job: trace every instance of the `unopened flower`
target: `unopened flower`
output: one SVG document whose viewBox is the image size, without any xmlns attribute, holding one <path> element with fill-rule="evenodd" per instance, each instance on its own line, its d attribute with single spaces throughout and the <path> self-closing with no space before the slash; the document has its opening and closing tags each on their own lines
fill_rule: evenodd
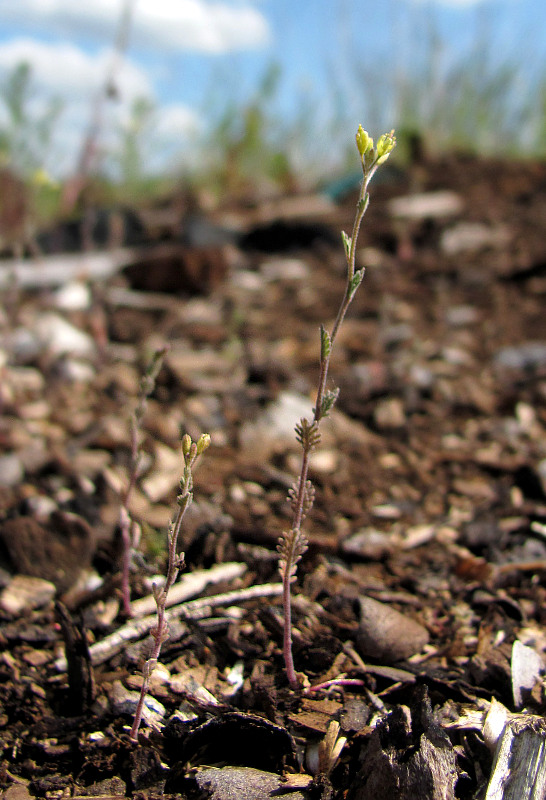
<svg viewBox="0 0 546 800">
<path fill-rule="evenodd" d="M 360 124 L 356 136 L 356 140 L 357 148 L 360 154 L 362 159 L 372 150 L 374 145 L 373 138 L 369 136 L 368 132 L 363 129 Z"/>
<path fill-rule="evenodd" d="M 391 130 L 390 133 L 386 133 L 380 136 L 376 146 L 377 159 L 376 163 L 379 165 L 386 161 L 396 144 L 396 139 L 394 135 L 394 130 Z"/>
</svg>

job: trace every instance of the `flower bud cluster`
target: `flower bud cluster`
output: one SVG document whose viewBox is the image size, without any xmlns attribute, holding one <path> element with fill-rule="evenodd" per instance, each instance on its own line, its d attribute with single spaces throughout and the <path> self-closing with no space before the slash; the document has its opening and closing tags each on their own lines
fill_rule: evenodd
<svg viewBox="0 0 546 800">
<path fill-rule="evenodd" d="M 396 140 L 393 130 L 380 136 L 375 147 L 373 138 L 359 125 L 356 137 L 357 148 L 361 157 L 362 165 L 365 173 L 385 162 L 396 145 Z"/>
</svg>

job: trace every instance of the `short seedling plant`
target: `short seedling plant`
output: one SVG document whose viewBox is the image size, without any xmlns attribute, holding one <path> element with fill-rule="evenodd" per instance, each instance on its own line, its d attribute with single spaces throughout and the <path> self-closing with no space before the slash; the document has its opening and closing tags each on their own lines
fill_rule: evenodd
<svg viewBox="0 0 546 800">
<path fill-rule="evenodd" d="M 347 265 L 347 279 L 345 292 L 330 333 L 323 324 L 320 329 L 320 368 L 316 401 L 311 421 L 303 417 L 296 426 L 296 437 L 302 448 L 302 457 L 300 475 L 289 492 L 292 514 L 292 527 L 280 536 L 277 548 L 279 553 L 279 570 L 283 584 L 283 599 L 284 621 L 283 652 L 287 679 L 293 690 L 301 686 L 293 662 L 292 641 L 291 585 L 296 580 L 297 564 L 307 549 L 308 542 L 301 526 L 314 501 L 314 488 L 308 477 L 310 456 L 320 442 L 320 422 L 329 414 L 336 402 L 339 392 L 338 388 L 328 389 L 327 384 L 329 365 L 334 343 L 349 307 L 364 276 L 364 268 L 356 269 L 356 246 L 361 223 L 369 203 L 368 185 L 379 166 L 385 162 L 396 145 L 394 131 L 381 135 L 375 146 L 373 140 L 360 124 L 356 136 L 356 143 L 362 166 L 363 174 L 351 237 L 342 231 L 342 238 Z"/>
<path fill-rule="evenodd" d="M 184 462 L 183 474 L 180 483 L 180 493 L 177 497 L 177 511 L 169 527 L 168 542 L 168 559 L 166 580 L 163 586 L 154 585 L 153 594 L 157 610 L 157 622 L 151 633 L 153 643 L 150 655 L 144 664 L 142 673 L 143 677 L 140 694 L 130 735 L 133 740 L 137 739 L 151 676 L 158 662 L 162 645 L 169 637 L 168 623 L 165 618 L 168 592 L 176 580 L 179 572 L 184 563 L 184 555 L 177 552 L 177 545 L 184 515 L 193 500 L 193 468 L 197 460 L 210 445 L 210 435 L 203 433 L 195 443 L 187 433 L 182 440 L 182 451 Z"/>
<path fill-rule="evenodd" d="M 142 453 L 141 448 L 141 430 L 143 419 L 146 413 L 149 398 L 155 388 L 157 377 L 161 369 L 167 348 L 163 348 L 155 352 L 140 382 L 137 405 L 130 417 L 130 460 L 126 487 L 122 493 L 119 517 L 119 528 L 121 537 L 122 547 L 121 589 L 123 610 L 126 616 L 131 617 L 131 600 L 130 577 L 132 559 L 137 549 L 140 537 L 140 528 L 136 521 L 131 517 L 129 509 L 130 500 L 138 479 Z"/>
</svg>

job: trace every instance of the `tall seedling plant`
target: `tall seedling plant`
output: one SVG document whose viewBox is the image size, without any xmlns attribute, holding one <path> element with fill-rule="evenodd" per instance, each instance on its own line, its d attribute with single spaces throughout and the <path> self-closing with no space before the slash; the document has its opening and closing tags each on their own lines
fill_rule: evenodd
<svg viewBox="0 0 546 800">
<path fill-rule="evenodd" d="M 348 309 L 364 276 L 364 268 L 356 269 L 356 246 L 361 223 L 369 203 L 368 185 L 379 166 L 386 161 L 396 144 L 394 131 L 381 135 L 376 144 L 360 124 L 356 136 L 356 143 L 362 166 L 363 174 L 351 236 L 342 231 L 342 238 L 347 265 L 347 278 L 345 292 L 332 328 L 329 332 L 323 324 L 320 329 L 320 368 L 316 401 L 311 421 L 303 417 L 296 426 L 296 437 L 302 448 L 302 459 L 299 477 L 289 492 L 292 514 L 292 527 L 280 536 L 277 548 L 279 553 L 279 569 L 283 584 L 284 629 L 283 650 L 286 673 L 290 686 L 295 689 L 299 686 L 298 676 L 294 668 L 292 645 L 291 585 L 296 579 L 297 565 L 307 548 L 307 538 L 301 527 L 306 516 L 313 504 L 314 488 L 308 477 L 310 455 L 320 442 L 320 422 L 331 412 L 339 393 L 339 388 L 327 389 L 328 372 L 333 346 Z"/>
</svg>

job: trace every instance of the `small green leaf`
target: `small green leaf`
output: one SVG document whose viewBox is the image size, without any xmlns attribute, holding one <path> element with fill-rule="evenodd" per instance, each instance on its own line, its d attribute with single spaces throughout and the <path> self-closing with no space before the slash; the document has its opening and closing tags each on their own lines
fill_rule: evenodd
<svg viewBox="0 0 546 800">
<path fill-rule="evenodd" d="M 349 285 L 348 298 L 350 302 L 361 283 L 363 279 L 364 275 L 364 269 L 359 269 L 361 270 L 356 271 L 351 280 Z"/>
<path fill-rule="evenodd" d="M 330 412 L 335 404 L 339 395 L 339 388 L 334 388 L 336 389 L 326 391 L 324 395 L 321 403 L 320 412 L 320 418 L 326 417 Z"/>
<path fill-rule="evenodd" d="M 357 207 L 359 214 L 363 214 L 366 210 L 369 202 L 369 193 L 366 193 L 364 197 L 359 199 L 357 206 Z"/>
<path fill-rule="evenodd" d="M 330 357 L 331 351 L 331 339 L 330 335 L 323 324 L 320 328 L 321 342 L 321 361 L 325 360 Z"/>
<path fill-rule="evenodd" d="M 297 441 L 301 444 L 304 451 L 310 452 L 320 443 L 320 434 L 318 428 L 318 423 L 315 419 L 311 422 L 303 417 L 295 427 Z"/>
<path fill-rule="evenodd" d="M 347 235 L 345 231 L 341 231 L 341 235 L 343 243 L 346 256 L 347 257 L 349 257 L 352 243 L 352 238 Z"/>
</svg>

